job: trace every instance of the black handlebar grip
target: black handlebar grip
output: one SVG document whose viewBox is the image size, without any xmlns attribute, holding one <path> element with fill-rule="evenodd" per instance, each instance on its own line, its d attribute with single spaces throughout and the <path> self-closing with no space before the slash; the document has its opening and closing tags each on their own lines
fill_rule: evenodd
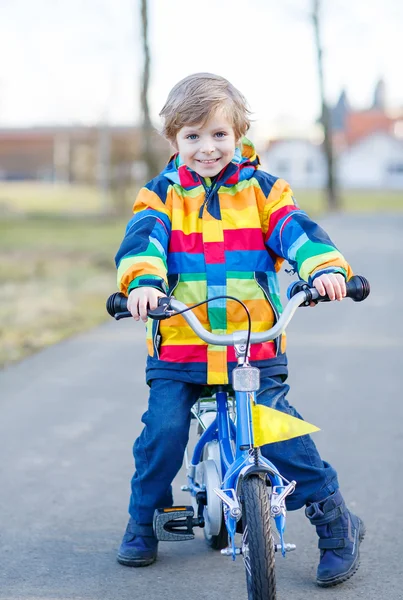
<svg viewBox="0 0 403 600">
<path fill-rule="evenodd" d="M 109 315 L 113 317 L 117 320 L 127 317 L 132 317 L 131 313 L 127 309 L 127 297 L 123 294 L 119 292 L 116 292 L 107 299 L 106 305 L 106 309 Z M 153 319 L 158 320 L 162 320 L 170 317 L 171 315 L 166 312 L 170 302 L 170 298 L 166 297 L 162 297 L 158 299 L 158 305 L 156 309 L 148 310 L 148 316 Z"/>
<path fill-rule="evenodd" d="M 358 275 L 354 275 L 346 284 L 346 296 L 356 302 L 360 302 L 366 299 L 370 292 L 370 285 L 367 279 Z M 301 291 L 305 291 L 307 298 L 304 305 L 308 305 L 313 298 L 308 285 L 305 281 L 300 280 L 292 283 L 287 290 L 287 296 L 289 299 Z M 330 300 L 326 294 L 325 296 L 319 296 L 315 301 L 325 302 Z M 316 297 L 317 291 L 315 295 Z"/>
<path fill-rule="evenodd" d="M 118 292 L 111 295 L 107 300 L 106 305 L 106 309 L 109 315 L 114 317 L 116 313 L 123 312 L 127 312 L 127 298 L 123 293 Z"/>
<path fill-rule="evenodd" d="M 106 305 L 106 309 L 109 315 L 113 317 L 117 320 L 124 317 L 130 317 L 131 313 L 127 309 L 127 298 L 123 293 L 117 292 L 110 296 L 107 300 Z"/>
<path fill-rule="evenodd" d="M 349 280 L 346 284 L 347 297 L 351 298 L 354 302 L 360 302 L 364 300 L 369 296 L 370 292 L 370 285 L 368 280 L 362 276 L 356 275 Z"/>
</svg>

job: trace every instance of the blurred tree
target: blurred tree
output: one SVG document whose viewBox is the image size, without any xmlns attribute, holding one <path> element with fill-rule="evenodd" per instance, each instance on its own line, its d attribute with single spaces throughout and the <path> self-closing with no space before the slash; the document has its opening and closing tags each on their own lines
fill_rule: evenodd
<svg viewBox="0 0 403 600">
<path fill-rule="evenodd" d="M 147 169 L 147 180 L 153 178 L 158 172 L 158 163 L 154 150 L 153 152 L 152 135 L 153 128 L 150 117 L 150 113 L 148 99 L 148 93 L 150 77 L 150 54 L 148 38 L 148 5 L 147 0 L 140 0 L 141 4 L 141 26 L 143 46 L 144 64 L 143 69 L 141 91 L 142 128 L 143 138 L 143 154 Z"/>
<path fill-rule="evenodd" d="M 109 123 L 105 120 L 99 124 L 97 131 L 97 171 L 96 176 L 98 188 L 100 194 L 101 208 L 101 213 L 108 214 L 111 209 L 110 204 L 111 172 L 111 144 Z"/>
<path fill-rule="evenodd" d="M 111 166 L 110 179 L 111 195 L 114 213 L 120 216 L 125 216 L 133 203 L 133 183 L 131 170 L 135 154 L 135 145 L 134 136 L 115 136 L 111 145 Z"/>
<path fill-rule="evenodd" d="M 327 184 L 326 188 L 327 194 L 327 202 L 329 210 L 335 211 L 340 208 L 340 203 L 335 173 L 333 145 L 332 140 L 332 132 L 330 112 L 325 97 L 325 91 L 323 67 L 323 52 L 321 42 L 321 23 L 320 18 L 321 4 L 321 0 L 313 0 L 312 14 L 315 42 L 317 54 L 317 59 L 319 82 L 321 101 L 321 120 L 324 131 L 324 150 L 326 158 L 327 172 Z"/>
</svg>

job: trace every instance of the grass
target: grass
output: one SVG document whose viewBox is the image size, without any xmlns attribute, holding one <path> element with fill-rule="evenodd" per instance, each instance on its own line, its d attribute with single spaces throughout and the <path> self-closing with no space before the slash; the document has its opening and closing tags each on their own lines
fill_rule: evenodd
<svg viewBox="0 0 403 600">
<path fill-rule="evenodd" d="M 403 190 L 389 191 L 385 192 L 379 191 L 351 190 L 344 190 L 340 192 L 341 210 L 348 212 L 390 212 L 403 211 Z M 295 190 L 295 196 L 299 205 L 310 214 L 318 214 L 323 213 L 326 209 L 324 194 L 321 190 Z"/>
<path fill-rule="evenodd" d="M 106 319 L 105 300 L 116 288 L 114 256 L 122 238 L 126 222 L 130 215 L 130 206 L 127 211 L 127 219 L 99 219 L 101 201 L 95 190 L 90 188 L 46 185 L 0 183 L 0 366 L 4 366 L 73 334 L 93 327 Z M 359 191 L 343 195 L 343 210 L 358 212 L 403 210 L 403 191 L 384 194 Z M 323 195 L 318 191 L 309 192 L 294 190 L 297 201 L 309 214 L 316 215 L 324 211 Z"/>
<path fill-rule="evenodd" d="M 59 214 L 92 214 L 99 211 L 101 206 L 101 198 L 95 187 L 80 185 L 76 185 L 24 182 L 0 182 L 0 214 L 42 214 L 46 213 L 54 215 Z"/>
<path fill-rule="evenodd" d="M 56 185 L 47 183 L 18 183 L 0 182 L 0 214 L 9 215 L 83 215 L 96 214 L 105 208 L 103 201 L 111 206 L 113 202 L 112 196 L 108 196 L 103 200 L 95 187 L 60 184 Z M 383 192 L 359 190 L 349 191 L 343 190 L 341 194 L 342 210 L 355 212 L 398 211 L 403 210 L 403 190 Z M 295 189 L 294 193 L 299 205 L 310 214 L 318 214 L 326 210 L 325 198 L 322 190 L 301 190 Z M 130 209 L 130 205 L 135 196 L 135 189 L 129 196 L 128 212 Z"/>
<path fill-rule="evenodd" d="M 0 226 L 0 367 L 19 360 L 35 351 L 100 323 L 106 319 L 105 302 L 108 295 L 116 290 L 115 264 L 113 259 L 124 232 L 125 221 L 76 220 L 55 218 L 3 219 Z"/>
</svg>

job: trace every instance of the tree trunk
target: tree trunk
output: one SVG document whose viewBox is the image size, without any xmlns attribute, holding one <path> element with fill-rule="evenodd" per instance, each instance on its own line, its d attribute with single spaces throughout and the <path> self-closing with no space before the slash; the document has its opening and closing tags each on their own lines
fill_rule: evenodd
<svg viewBox="0 0 403 600">
<path fill-rule="evenodd" d="M 142 35 L 143 46 L 144 64 L 141 89 L 141 98 L 142 122 L 143 156 L 147 169 L 147 180 L 151 179 L 157 174 L 158 170 L 157 162 L 152 147 L 152 125 L 150 115 L 148 100 L 148 92 L 150 76 L 150 55 L 148 39 L 148 11 L 147 0 L 141 0 L 141 13 Z"/>
<path fill-rule="evenodd" d="M 332 138 L 332 132 L 330 112 L 325 99 L 322 51 L 320 32 L 320 4 L 321 0 L 313 0 L 313 10 L 312 15 L 314 30 L 317 55 L 318 74 L 321 99 L 322 123 L 324 131 L 324 150 L 326 159 L 327 171 L 327 185 L 326 187 L 328 210 L 335 211 L 339 209 L 340 205 L 334 166 L 334 158 Z"/>
</svg>

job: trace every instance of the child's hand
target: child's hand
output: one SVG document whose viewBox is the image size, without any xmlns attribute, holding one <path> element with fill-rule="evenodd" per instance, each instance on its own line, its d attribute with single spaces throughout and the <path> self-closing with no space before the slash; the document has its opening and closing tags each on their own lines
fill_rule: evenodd
<svg viewBox="0 0 403 600">
<path fill-rule="evenodd" d="M 137 322 L 140 318 L 145 322 L 148 320 L 147 312 L 148 310 L 157 308 L 158 303 L 158 299 L 165 296 L 165 294 L 157 289 L 150 287 L 139 287 L 131 291 L 128 297 L 127 306 L 128 310 Z"/>
<path fill-rule="evenodd" d="M 313 283 L 313 287 L 315 287 L 321 296 L 327 295 L 331 301 L 335 300 L 341 301 L 346 295 L 346 281 L 343 275 L 339 273 L 331 273 L 327 274 L 324 274 L 314 279 Z M 315 302 L 311 302 L 310 306 L 315 306 Z"/>
</svg>

